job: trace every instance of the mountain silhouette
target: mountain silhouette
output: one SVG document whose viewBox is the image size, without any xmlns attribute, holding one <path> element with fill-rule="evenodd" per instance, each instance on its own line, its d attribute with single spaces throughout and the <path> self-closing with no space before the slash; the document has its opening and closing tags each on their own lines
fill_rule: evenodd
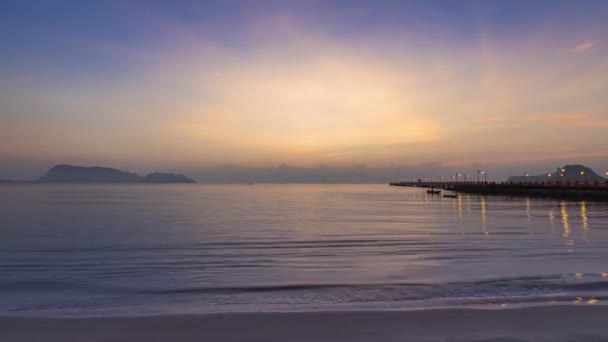
<svg viewBox="0 0 608 342">
<path fill-rule="evenodd" d="M 53 167 L 37 181 L 47 183 L 195 183 L 195 181 L 183 175 L 168 173 L 152 173 L 144 177 L 137 174 L 124 171 L 112 168 L 95 166 L 91 167 L 75 166 L 71 165 L 61 164 Z"/>
<path fill-rule="evenodd" d="M 144 178 L 144 182 L 151 183 L 195 183 L 195 181 L 181 174 L 167 173 L 160 173 L 156 172 L 158 173 L 153 173 L 149 174 Z"/>
</svg>

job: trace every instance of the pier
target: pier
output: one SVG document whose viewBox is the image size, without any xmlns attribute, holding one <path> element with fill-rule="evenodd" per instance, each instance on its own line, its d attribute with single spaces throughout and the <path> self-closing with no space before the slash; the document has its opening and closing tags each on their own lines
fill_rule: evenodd
<svg viewBox="0 0 608 342">
<path fill-rule="evenodd" d="M 544 197 L 575 200 L 600 201 L 608 201 L 608 181 L 582 182 L 485 182 L 465 181 L 457 182 L 433 181 L 429 182 L 423 181 L 415 182 L 394 182 L 388 183 L 392 186 L 399 186 L 444 189 L 456 192 L 489 195 L 518 196 L 525 196 Z"/>
</svg>

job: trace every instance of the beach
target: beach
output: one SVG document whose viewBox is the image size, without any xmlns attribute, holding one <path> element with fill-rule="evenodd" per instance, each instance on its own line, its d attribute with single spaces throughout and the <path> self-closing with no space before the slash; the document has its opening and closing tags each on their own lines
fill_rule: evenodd
<svg viewBox="0 0 608 342">
<path fill-rule="evenodd" d="M 3 341 L 19 342 L 122 341 L 182 341 L 283 341 L 287 342 L 322 341 L 604 341 L 608 340 L 608 307 L 587 305 L 551 306 L 488 310 L 484 309 L 441 309 L 410 311 L 345 312 L 244 313 L 195 315 L 86 318 L 44 318 L 0 317 L 0 329 Z"/>
</svg>

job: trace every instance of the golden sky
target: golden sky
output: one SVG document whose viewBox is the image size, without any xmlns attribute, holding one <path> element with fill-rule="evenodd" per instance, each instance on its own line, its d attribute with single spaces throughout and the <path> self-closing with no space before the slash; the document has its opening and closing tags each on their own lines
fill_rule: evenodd
<svg viewBox="0 0 608 342">
<path fill-rule="evenodd" d="M 60 162 L 127 165 L 171 165 L 191 168 L 227 165 L 252 166 L 272 166 L 284 163 L 301 166 L 406 165 L 440 161 L 447 165 L 491 164 L 543 159 L 601 158 L 608 155 L 608 76 L 608 61 L 604 25 L 576 20 L 570 29 L 558 24 L 564 13 L 534 17 L 516 32 L 493 23 L 493 16 L 469 9 L 477 20 L 471 27 L 442 22 L 433 16 L 420 18 L 413 27 L 366 29 L 339 16 L 327 19 L 331 24 L 316 21 L 290 8 L 251 14 L 245 10 L 230 32 L 216 32 L 233 22 L 227 18 L 219 24 L 174 17 L 150 10 L 144 17 L 136 7 L 125 13 L 131 29 L 152 28 L 159 39 L 136 44 L 117 38 L 96 38 L 72 33 L 61 36 L 60 44 L 65 50 L 59 55 L 31 57 L 32 51 L 15 51 L 28 57 L 21 63 L 17 59 L 1 64 L 0 96 L 1 116 L 0 154 L 7 160 L 35 159 Z M 458 17 L 452 11 L 433 8 L 439 14 Z M 516 17 L 512 24 L 518 26 L 523 19 Z"/>
</svg>

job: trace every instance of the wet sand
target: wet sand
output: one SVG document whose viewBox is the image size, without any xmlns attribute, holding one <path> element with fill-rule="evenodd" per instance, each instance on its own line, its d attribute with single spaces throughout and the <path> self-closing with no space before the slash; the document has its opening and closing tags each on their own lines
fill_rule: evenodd
<svg viewBox="0 0 608 342">
<path fill-rule="evenodd" d="M 608 341 L 608 306 L 592 305 L 575 306 L 553 306 L 492 310 L 468 309 L 444 309 L 417 311 L 387 312 L 253 313 L 163 316 L 87 318 L 46 318 L 0 317 L 1 341 L 28 342 L 38 341 L 53 342 L 86 341 L 239 341 L 399 341 Z"/>
</svg>

